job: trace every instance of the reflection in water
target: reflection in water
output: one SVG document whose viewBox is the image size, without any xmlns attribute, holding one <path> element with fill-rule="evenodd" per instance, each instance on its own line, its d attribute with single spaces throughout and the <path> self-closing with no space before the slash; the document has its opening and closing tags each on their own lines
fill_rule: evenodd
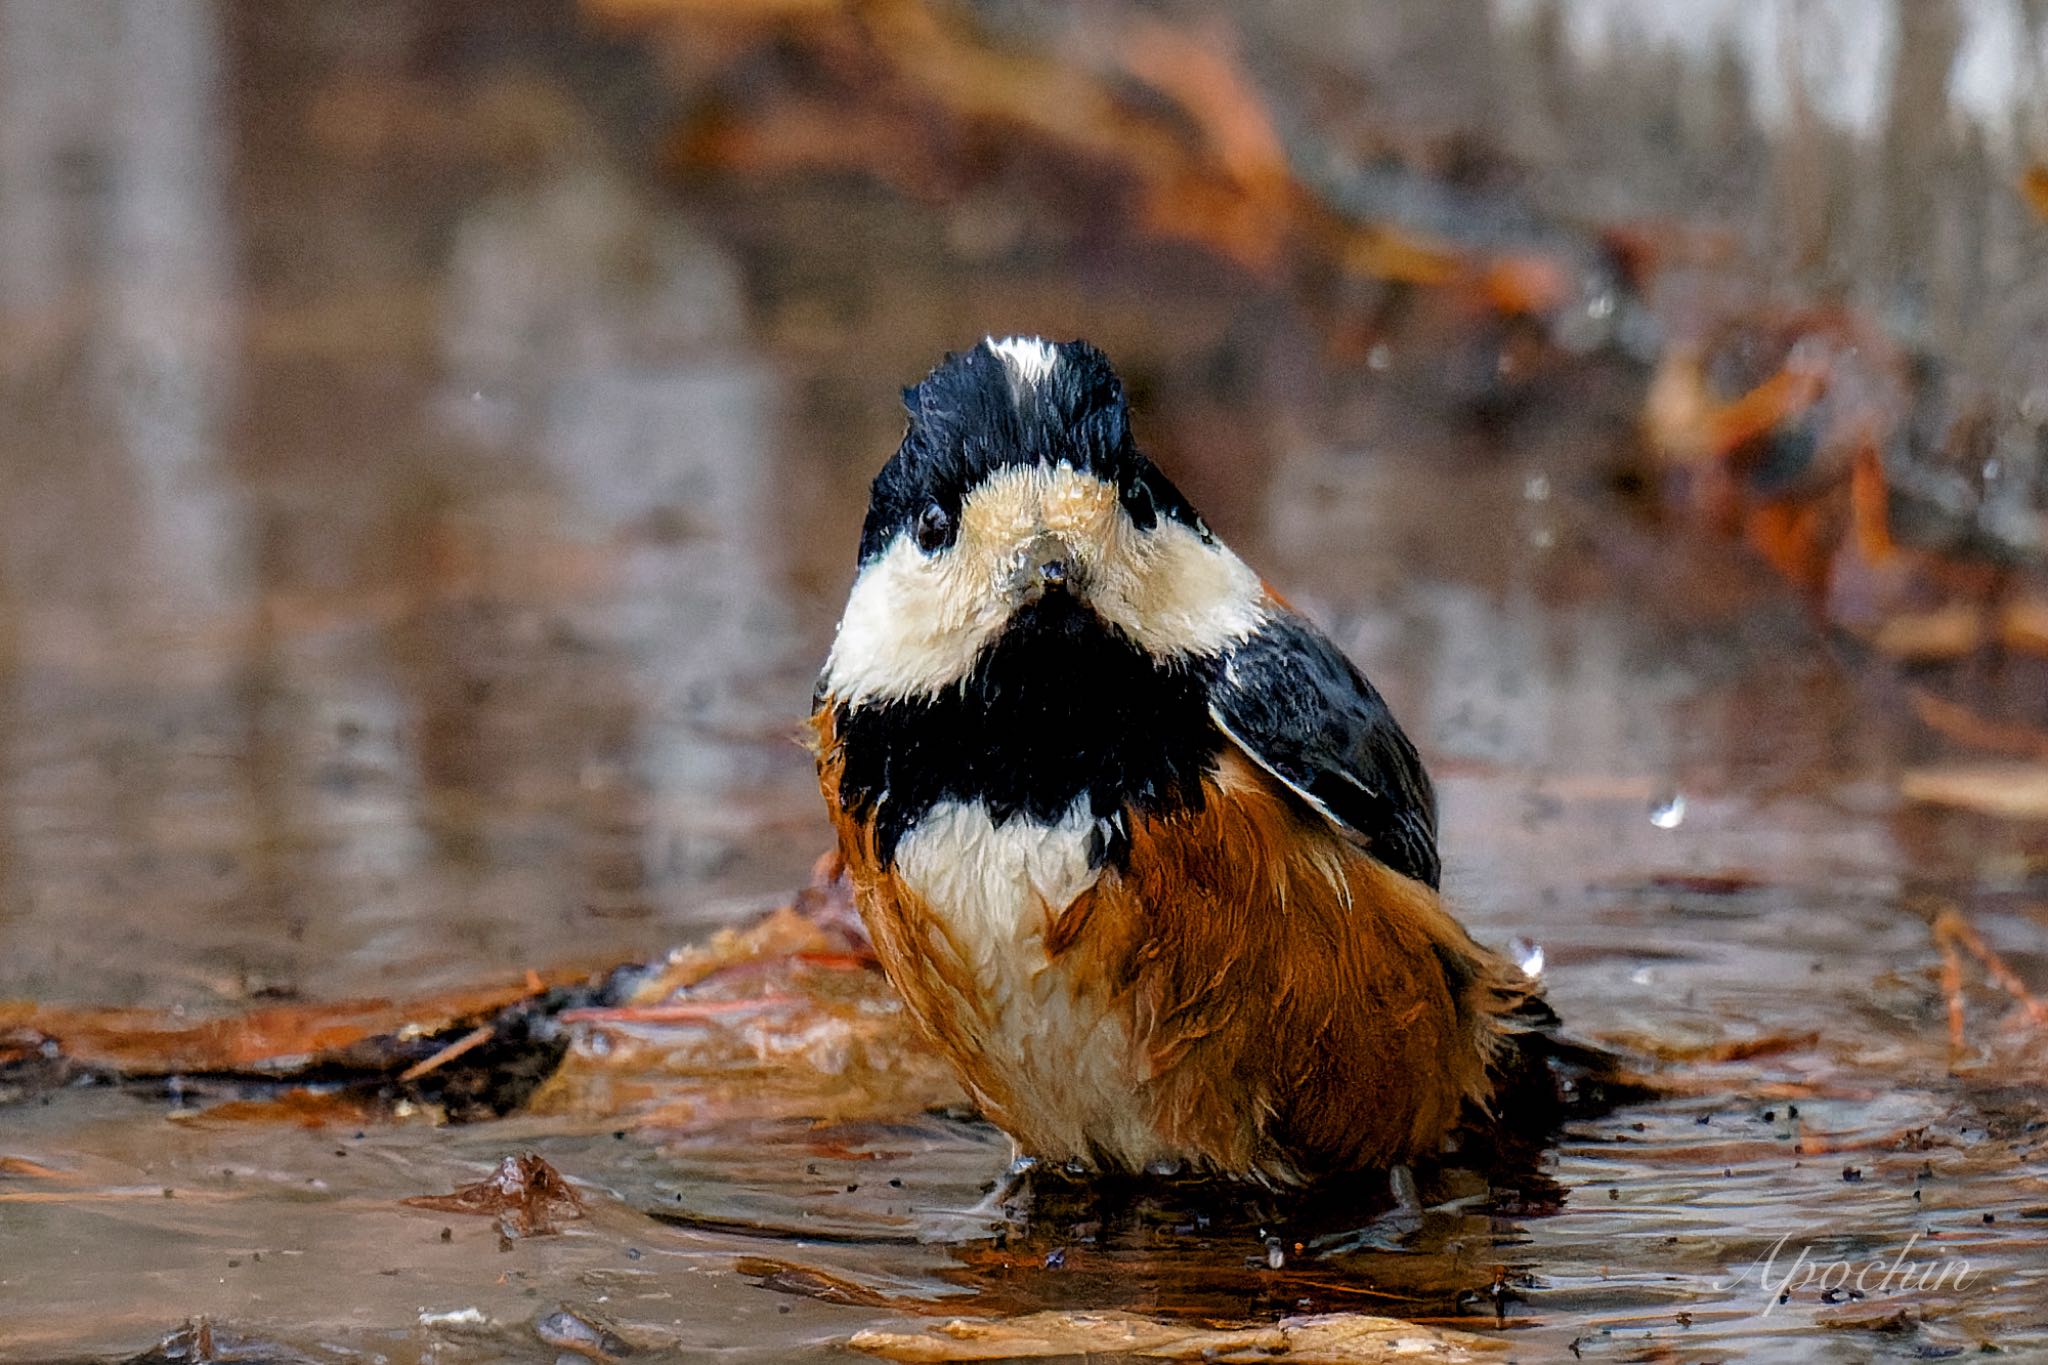
<svg viewBox="0 0 2048 1365">
<path fill-rule="evenodd" d="M 775 465 L 777 416 L 773 377 L 737 347 L 747 325 L 734 262 L 683 220 L 663 216 L 609 172 L 576 166 L 551 177 L 527 195 L 501 197 L 465 219 L 450 266 L 454 290 L 445 331 L 451 366 L 448 405 L 482 429 L 529 430 L 535 455 L 576 506 L 572 536 L 614 558 L 616 603 L 581 623 L 632 656 L 648 723 L 644 742 L 592 755 L 582 780 L 617 806 L 650 804 L 625 789 L 652 793 L 654 809 L 634 813 L 644 857 L 667 872 L 693 878 L 717 871 L 744 830 L 727 812 L 737 786 L 748 780 L 753 740 L 792 723 L 762 711 L 756 688 L 791 657 L 787 617 L 767 558 L 776 508 L 767 488 Z"/>
<path fill-rule="evenodd" d="M 104 253 L 85 267 L 105 292 L 90 365 L 97 375 L 96 404 L 111 416 L 116 438 L 137 473 L 136 505 L 144 521 L 142 541 L 132 549 L 149 568 L 162 609 L 192 623 L 236 610 L 246 597 L 239 505 L 217 466 L 233 393 L 238 348 L 228 320 L 235 281 L 235 234 L 228 203 L 229 151 L 223 119 L 219 17 L 211 0 L 162 0 L 108 8 L 112 42 L 73 55 L 95 69 L 99 117 L 110 132 L 104 155 L 104 224 L 88 231 Z M 43 79 L 68 79 L 62 63 Z"/>
<path fill-rule="evenodd" d="M 1591 71 L 1650 53 L 1673 51 L 1702 68 L 1726 59 L 1738 63 L 1746 78 L 1752 115 L 1767 128 L 1780 131 L 1808 112 L 1852 132 L 1871 132 L 1882 126 L 1887 109 L 1886 77 L 1897 62 L 1901 16 L 1895 0 L 1561 0 L 1495 0 L 1496 14 L 1511 28 L 1537 22 L 1546 9 L 1555 11 L 1571 59 Z M 2008 111 L 2017 101 L 2009 79 L 1999 107 Z"/>
<path fill-rule="evenodd" d="M 29 917 L 0 991 L 144 1000 L 389 989 L 395 963 L 416 983 L 555 961 L 567 951 L 625 958 L 657 951 L 732 895 L 757 902 L 800 879 L 819 836 L 759 841 L 810 785 L 791 742 L 813 644 L 794 640 L 768 520 L 779 416 L 771 371 L 747 352 L 737 270 L 723 250 L 625 185 L 580 117 L 524 80 L 477 99 L 476 118 L 524 117 L 535 130 L 487 197 L 432 192 L 391 205 L 338 187 L 382 176 L 335 127 L 329 91 L 398 80 L 430 47 L 351 47 L 343 34 L 232 13 L 237 59 L 280 60 L 299 43 L 338 43 L 331 85 L 258 85 L 222 102 L 222 16 L 207 4 L 124 5 L 10 8 L 7 87 L 5 287 L 8 334 L 42 342 L 26 403 L 8 421 L 7 574 L 20 603 L 11 718 L 21 722 L 7 815 L 29 835 L 7 861 L 8 914 Z M 59 923 L 99 940 L 146 893 L 153 953 L 82 955 Z M 328 161 L 272 160 L 280 128 L 329 137 Z M 388 282 L 382 308 L 355 312 L 349 260 Z M 425 151 L 461 162 L 502 144 L 458 137 Z M 247 250 L 251 285 L 236 299 L 236 253 Z"/>
<path fill-rule="evenodd" d="M 1539 168 L 1536 195 L 1568 218 L 1664 216 L 1728 226 L 1746 246 L 1734 273 L 1773 293 L 1792 286 L 1851 302 L 1973 383 L 2016 397 L 2036 391 L 2043 358 L 2039 328 L 2048 244 L 2016 186 L 2029 165 L 2039 161 L 2048 103 L 2048 23 L 2027 0 L 1490 0 L 1494 38 L 1481 123 L 1508 154 Z"/>
<path fill-rule="evenodd" d="M 597 914 L 644 915 L 650 883 L 694 888 L 726 871 L 763 816 L 744 795 L 759 779 L 761 746 L 794 732 L 786 684 L 800 664 L 771 558 L 778 415 L 773 375 L 738 346 L 747 326 L 736 267 L 723 250 L 678 218 L 662 215 L 610 170 L 568 163 L 526 192 L 503 194 L 464 219 L 450 263 L 452 290 L 443 331 L 451 370 L 443 405 L 481 438 L 522 442 L 574 509 L 551 533 L 604 563 L 610 600 L 581 615 L 574 629 L 631 663 L 618 704 L 638 725 L 592 739 L 579 765 L 588 902 Z M 670 913 L 704 909 L 670 901 Z"/>
<path fill-rule="evenodd" d="M 146 885 L 195 822 L 188 801 L 209 804 L 213 765 L 166 733 L 140 733 L 190 704 L 178 686 L 219 693 L 235 669 L 219 635 L 247 601 L 240 502 L 218 466 L 237 378 L 227 313 L 235 276 L 227 149 L 221 136 L 219 15 L 206 0 L 170 0 L 162 4 L 9 5 L 0 14 L 6 65 L 0 69 L 0 325 L 11 342 L 5 550 L 16 583 L 10 729 L 19 738 L 5 764 L 25 831 L 9 904 L 80 927 L 103 917 L 105 901 Z M 62 676 L 68 666 L 83 667 L 116 696 L 143 679 L 165 688 L 126 715 L 82 710 L 80 682 Z M 32 974 L 46 964 L 40 953 L 17 953 L 9 965 Z"/>
</svg>

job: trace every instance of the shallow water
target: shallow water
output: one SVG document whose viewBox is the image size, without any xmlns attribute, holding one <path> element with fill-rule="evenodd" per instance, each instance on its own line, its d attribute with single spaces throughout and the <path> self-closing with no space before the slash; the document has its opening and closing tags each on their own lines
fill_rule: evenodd
<svg viewBox="0 0 2048 1365">
<path fill-rule="evenodd" d="M 1753 560 L 1610 490 L 1631 455 L 1637 376 L 1589 361 L 1504 418 L 1474 419 L 1457 334 L 1427 311 L 1392 330 L 1385 368 L 1345 369 L 1291 294 L 1178 249 L 1044 223 L 998 235 L 988 203 L 918 204 L 855 180 L 661 182 L 648 172 L 649 58 L 537 5 L 490 29 L 460 9 L 390 7 L 359 29 L 303 11 L 197 4 L 12 8 L 3 97 L 40 113 L 6 125 L 0 532 L 0 996 L 216 1013 L 264 1000 L 411 994 L 553 966 L 639 961 L 788 897 L 828 838 L 796 727 L 850 571 L 866 479 L 898 435 L 895 389 L 990 328 L 1090 335 L 1116 355 L 1137 394 L 1139 435 L 1230 541 L 1366 666 L 1425 750 L 1443 790 L 1447 891 L 1482 939 L 1542 944 L 1552 998 L 1575 1032 L 1662 1060 L 1673 1097 L 1573 1126 L 1529 1190 L 1450 1200 L 1411 1225 L 1361 1216 L 1269 1266 L 1258 1222 L 1149 1206 L 1054 1213 L 1003 1239 L 972 1209 L 1008 1154 L 986 1127 L 920 1109 L 823 1127 L 782 1118 L 614 1128 L 602 1112 L 436 1128 L 422 1118 L 308 1128 L 197 1115 L 208 1088 L 33 1092 L 0 1107 L 0 1359 L 127 1356 L 191 1317 L 319 1359 L 555 1359 L 534 1323 L 566 1307 L 655 1355 L 787 1361 L 915 1315 L 1094 1307 L 1226 1320 L 1359 1308 L 1503 1332 L 1543 1357 L 1840 1359 L 2048 1345 L 2048 1129 L 2039 1041 L 2010 1026 L 1995 992 L 1972 992 L 1970 1051 L 1952 1075 L 1931 909 L 1953 903 L 2033 983 L 2047 978 L 2048 830 L 1903 802 L 1898 771 L 1930 754 L 1890 676 L 1837 649 Z M 490 1224 L 401 1206 L 536 1149 L 587 1190 L 591 1216 L 502 1247 Z M 1755 1268 L 1783 1236 L 1780 1260 L 1968 1260 L 1966 1287 L 1825 1303 L 1817 1281 L 1777 1305 Z"/>
</svg>

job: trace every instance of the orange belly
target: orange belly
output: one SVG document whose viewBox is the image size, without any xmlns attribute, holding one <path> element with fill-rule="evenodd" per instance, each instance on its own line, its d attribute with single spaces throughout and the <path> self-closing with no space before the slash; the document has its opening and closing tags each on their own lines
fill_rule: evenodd
<svg viewBox="0 0 2048 1365">
<path fill-rule="evenodd" d="M 868 829 L 842 815 L 838 834 L 860 907 L 885 968 L 923 1030 L 951 1061 L 978 1104 L 1032 1156 L 1096 1169 L 1133 1171 L 1166 1164 L 1290 1185 L 1330 1173 L 1386 1166 L 1433 1154 L 1469 1107 L 1488 1103 L 1499 1014 L 1531 989 L 1512 966 L 1475 945 L 1427 887 L 1390 871 L 1284 795 L 1251 765 L 1229 759 L 1206 785 L 1202 810 L 1132 823 L 1129 855 L 1122 866 L 1088 867 L 1085 807 L 1062 824 L 992 823 L 977 804 L 936 807 L 881 866 Z M 821 725 L 821 781 L 836 813 L 836 774 L 828 722 Z"/>
</svg>

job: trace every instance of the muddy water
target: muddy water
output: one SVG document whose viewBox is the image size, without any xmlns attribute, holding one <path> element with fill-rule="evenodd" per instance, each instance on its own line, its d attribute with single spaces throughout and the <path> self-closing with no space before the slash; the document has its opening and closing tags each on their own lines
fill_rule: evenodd
<svg viewBox="0 0 2048 1365">
<path fill-rule="evenodd" d="M 2039 1041 L 2007 1025 L 1999 996 L 1973 993 L 1969 1049 L 1952 1075 L 1930 912 L 1951 903 L 2038 985 L 2048 836 L 2031 827 L 1904 804 L 1897 773 L 1926 754 L 1892 679 L 1836 652 L 1751 562 L 1614 496 L 1636 394 L 1630 374 L 1589 365 L 1504 420 L 1474 421 L 1454 380 L 1472 361 L 1425 316 L 1370 370 L 1339 370 L 1290 296 L 1177 250 L 1002 217 L 990 202 L 915 206 L 859 182 L 659 184 L 633 116 L 657 105 L 641 54 L 592 41 L 540 6 L 486 30 L 447 10 L 381 9 L 374 25 L 198 0 L 155 7 L 6 5 L 5 117 L 0 472 L 0 995 L 217 1013 L 263 1000 L 413 993 L 538 967 L 642 959 L 787 897 L 827 839 L 795 728 L 848 576 L 865 480 L 899 431 L 892 394 L 940 354 L 994 328 L 1090 335 L 1120 359 L 1137 394 L 1139 435 L 1245 554 L 1364 663 L 1423 745 L 1444 788 L 1447 889 L 1483 939 L 1542 944 L 1552 996 L 1576 1032 L 1665 1060 L 1673 1097 L 1574 1127 L 1525 1189 L 1453 1192 L 1419 1221 L 1316 1228 L 1273 1269 L 1257 1227 L 1147 1207 L 1056 1215 L 1003 1239 L 970 1210 L 1007 1153 L 987 1128 L 914 1109 L 856 1124 L 733 1123 L 613 1132 L 585 1117 L 296 1126 L 209 1119 L 172 1094 L 85 1089 L 10 1097 L 0 1116 L 1 1359 L 132 1355 L 189 1317 L 317 1359 L 554 1359 L 535 1323 L 566 1307 L 658 1358 L 821 1359 L 854 1330 L 939 1313 L 1098 1307 L 1226 1319 L 1363 1308 L 1500 1332 L 1541 1357 L 1854 1359 L 2048 1347 L 2048 1144 Z M 400 1206 L 535 1149 L 590 1192 L 592 1213 L 555 1236 L 501 1244 L 490 1224 Z M 1826 1300 L 1819 1280 L 1769 1289 L 1807 1261 L 1971 1267 L 1964 1284 Z"/>
</svg>

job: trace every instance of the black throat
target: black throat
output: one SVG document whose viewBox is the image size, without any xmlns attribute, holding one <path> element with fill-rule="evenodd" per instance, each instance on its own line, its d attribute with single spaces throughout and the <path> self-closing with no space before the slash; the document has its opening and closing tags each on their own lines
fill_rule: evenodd
<svg viewBox="0 0 2048 1365">
<path fill-rule="evenodd" d="M 879 857 L 887 866 L 900 839 L 940 802 L 983 802 L 995 824 L 1020 817 L 1047 824 L 1061 819 L 1084 794 L 1101 825 L 1094 848 L 1097 862 L 1119 862 L 1127 846 L 1127 828 L 1115 818 L 1121 813 L 1160 814 L 1202 805 L 1201 775 L 1212 766 L 1223 741 L 1208 713 L 1205 664 L 1165 667 L 1067 593 L 1052 593 L 1018 612 L 965 680 L 932 697 L 841 706 L 834 719 L 845 757 L 839 797 L 852 814 L 876 820 Z"/>
</svg>

